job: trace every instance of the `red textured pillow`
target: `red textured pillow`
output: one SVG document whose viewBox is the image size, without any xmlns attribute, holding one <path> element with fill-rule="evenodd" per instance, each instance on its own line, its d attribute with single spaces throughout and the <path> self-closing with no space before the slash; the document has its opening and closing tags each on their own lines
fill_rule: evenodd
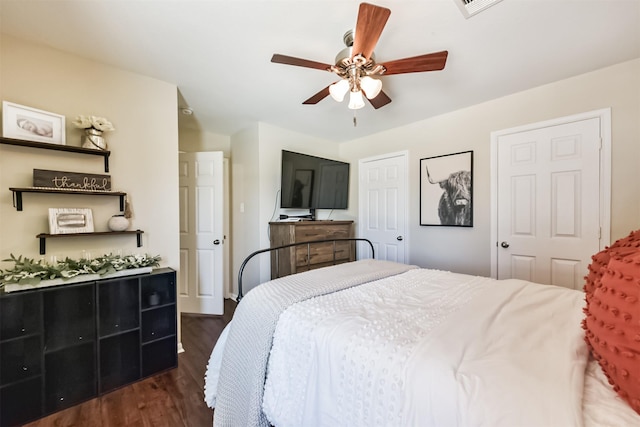
<svg viewBox="0 0 640 427">
<path fill-rule="evenodd" d="M 602 274 L 602 268 L 607 266 L 610 259 L 610 255 L 609 252 L 610 248 L 606 247 L 605 249 L 599 252 L 591 257 L 592 262 L 588 267 L 588 275 L 584 277 L 585 281 L 584 290 L 587 295 L 587 300 L 590 298 L 596 286 L 596 282 L 601 280 Z"/>
<path fill-rule="evenodd" d="M 640 245 L 640 229 L 632 232 L 629 235 L 616 241 L 610 246 L 592 256 L 592 262 L 588 267 L 588 275 L 584 277 L 585 281 L 584 289 L 588 303 L 597 282 L 602 278 L 602 268 L 607 266 L 612 255 L 626 255 L 634 252 Z"/>
<path fill-rule="evenodd" d="M 586 340 L 613 388 L 640 415 L 640 249 L 635 248 L 635 242 L 633 246 L 636 250 L 625 256 L 610 252 L 611 257 L 606 268 L 601 269 L 602 278 L 595 281 L 594 289 L 585 309 L 586 317 L 583 323 L 586 334 Z"/>
</svg>

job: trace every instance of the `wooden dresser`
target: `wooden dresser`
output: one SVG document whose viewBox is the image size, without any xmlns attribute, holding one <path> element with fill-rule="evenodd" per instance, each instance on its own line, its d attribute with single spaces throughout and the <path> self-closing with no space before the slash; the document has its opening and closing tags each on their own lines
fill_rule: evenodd
<svg viewBox="0 0 640 427">
<path fill-rule="evenodd" d="M 335 252 L 334 243 L 330 242 L 296 246 L 275 251 L 271 253 L 271 275 L 272 279 L 308 270 L 351 261 L 355 261 L 355 242 L 335 242 Z M 274 247 L 287 244 L 337 238 L 354 238 L 354 226 L 353 221 L 299 221 L 297 222 L 270 222 L 270 246 Z"/>
</svg>

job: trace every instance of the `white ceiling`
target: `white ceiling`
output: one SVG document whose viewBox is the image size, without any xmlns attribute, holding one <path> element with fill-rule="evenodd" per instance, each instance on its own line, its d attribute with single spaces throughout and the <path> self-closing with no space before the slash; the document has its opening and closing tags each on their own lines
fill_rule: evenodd
<svg viewBox="0 0 640 427">
<path fill-rule="evenodd" d="M 358 126 L 353 126 L 353 112 L 329 97 L 314 106 L 301 103 L 336 79 L 330 72 L 270 63 L 273 52 L 331 64 L 336 54 L 343 48 L 342 35 L 354 26 L 360 1 L 176 0 L 0 0 L 1 32 L 42 44 L 178 85 L 180 106 L 192 107 L 194 116 L 180 116 L 180 124 L 228 136 L 257 121 L 336 141 L 346 141 L 635 58 L 640 57 L 640 0 L 505 0 L 466 20 L 453 0 L 432 0 L 408 1 L 370 0 L 375 4 L 391 8 L 391 15 L 375 50 L 377 63 L 443 50 L 450 51 L 444 71 L 383 76 L 383 89 L 394 102 L 377 110 L 368 105 L 357 112 Z"/>
</svg>

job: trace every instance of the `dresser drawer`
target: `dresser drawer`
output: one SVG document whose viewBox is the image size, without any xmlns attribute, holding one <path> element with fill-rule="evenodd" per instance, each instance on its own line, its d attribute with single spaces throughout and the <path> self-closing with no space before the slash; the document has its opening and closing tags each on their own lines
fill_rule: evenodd
<svg viewBox="0 0 640 427">
<path fill-rule="evenodd" d="M 335 225 L 308 225 L 300 226 L 295 229 L 295 242 L 301 242 L 339 238 L 347 238 L 351 237 L 351 224 L 337 224 Z"/>
<path fill-rule="evenodd" d="M 311 265 L 325 263 L 331 263 L 334 259 L 334 247 L 333 243 L 318 243 L 309 245 L 309 252 L 307 252 L 307 246 L 303 245 L 296 248 L 296 266 L 307 266 L 307 257 L 309 254 L 309 264 Z M 335 247 L 335 260 L 349 260 L 351 256 L 351 242 L 336 242 Z"/>
</svg>

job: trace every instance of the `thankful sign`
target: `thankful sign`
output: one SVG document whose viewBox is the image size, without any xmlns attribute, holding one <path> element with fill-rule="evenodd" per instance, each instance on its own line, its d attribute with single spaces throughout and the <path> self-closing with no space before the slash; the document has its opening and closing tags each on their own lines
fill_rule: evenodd
<svg viewBox="0 0 640 427">
<path fill-rule="evenodd" d="M 40 187 L 60 189 L 94 191 L 111 191 L 111 186 L 110 175 L 106 175 L 79 173 L 47 170 L 33 169 L 33 187 Z"/>
</svg>

